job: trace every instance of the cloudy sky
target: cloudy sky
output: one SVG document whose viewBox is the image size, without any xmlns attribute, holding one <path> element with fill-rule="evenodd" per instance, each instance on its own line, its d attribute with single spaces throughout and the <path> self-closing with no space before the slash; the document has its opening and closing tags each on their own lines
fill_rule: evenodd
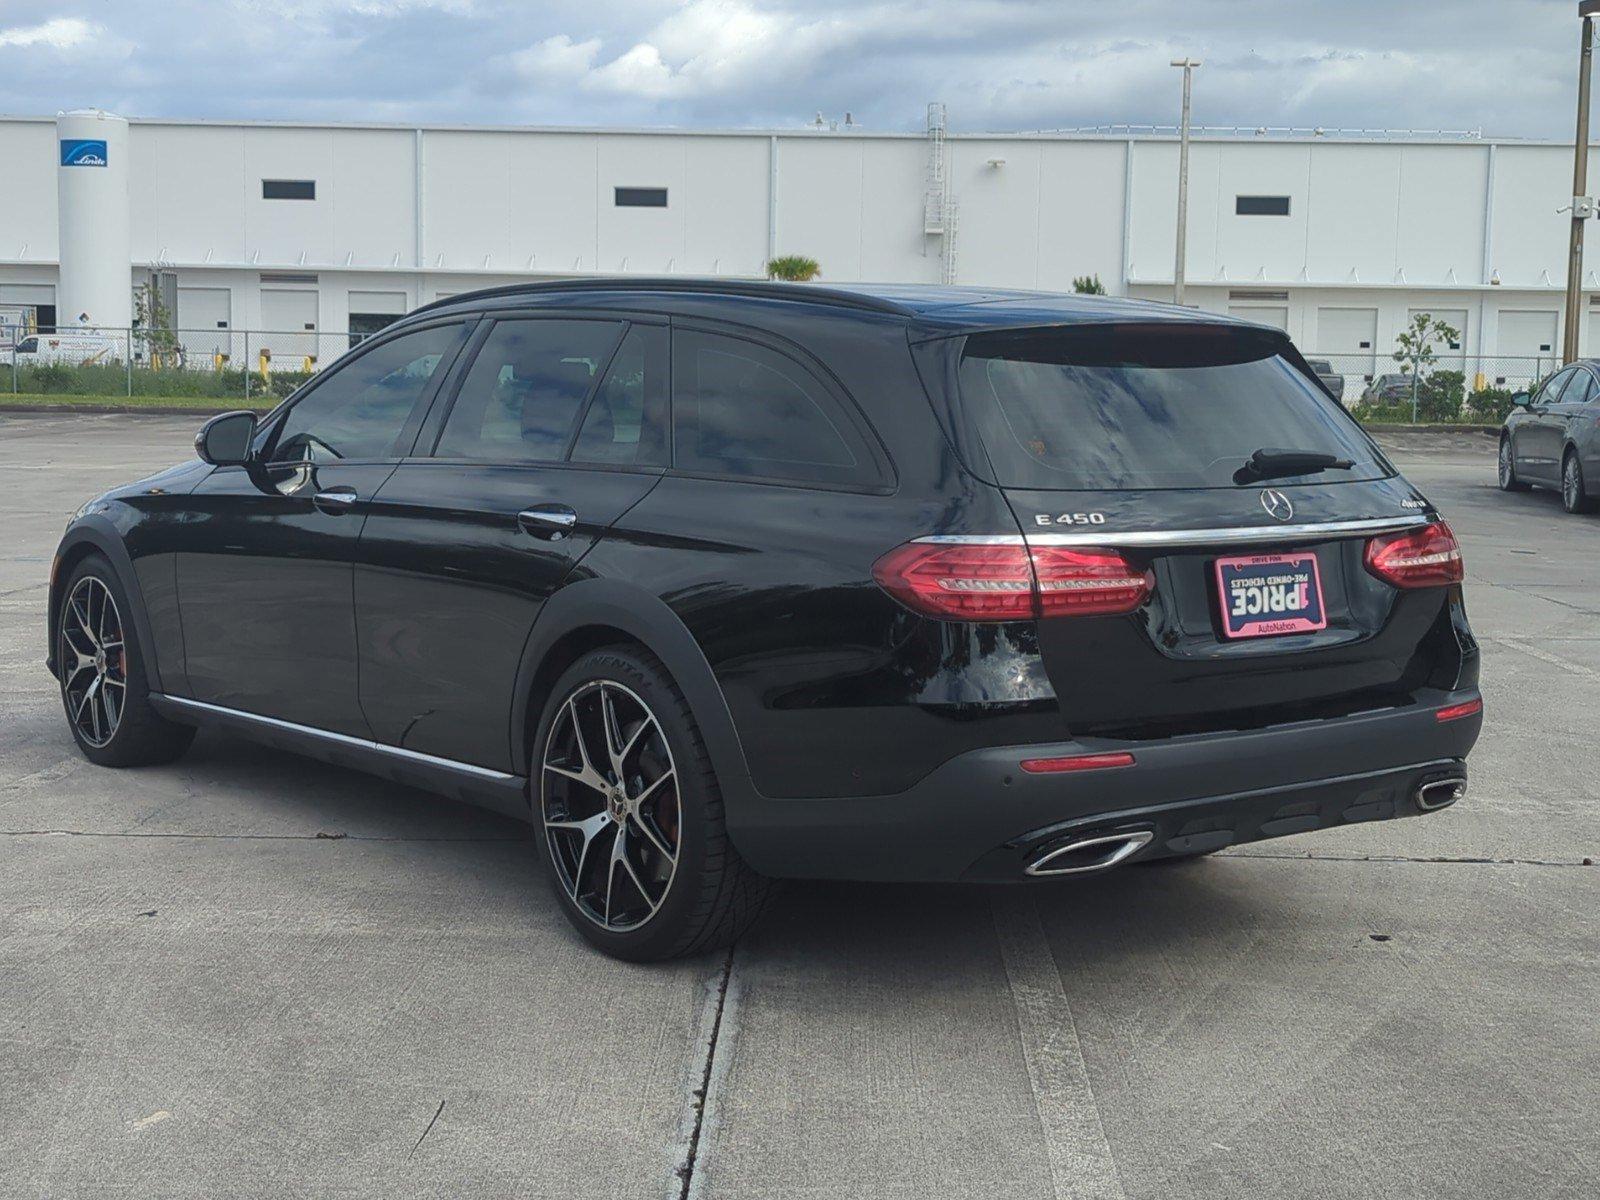
<svg viewBox="0 0 1600 1200">
<path fill-rule="evenodd" d="M 869 129 L 916 129 L 931 98 L 948 104 L 952 129 L 967 131 L 1175 121 L 1178 88 L 1169 59 L 1187 53 L 1205 60 L 1196 82 L 1196 122 L 1209 124 L 1482 129 L 1494 135 L 1571 137 L 1578 22 L 1570 0 L 1164 0 L 403 0 L 0 0 L 0 112 L 30 114 L 97 105 L 128 115 L 495 123 L 787 127 L 848 112 Z"/>
</svg>

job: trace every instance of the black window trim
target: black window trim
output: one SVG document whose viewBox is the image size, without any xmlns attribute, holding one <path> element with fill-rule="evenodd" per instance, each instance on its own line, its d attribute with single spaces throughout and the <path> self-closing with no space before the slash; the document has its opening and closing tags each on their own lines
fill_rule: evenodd
<svg viewBox="0 0 1600 1200">
<path fill-rule="evenodd" d="M 673 317 L 670 368 L 673 387 L 669 415 L 670 476 L 805 490 L 818 490 L 868 495 L 891 495 L 898 491 L 899 481 L 895 465 L 875 427 L 836 375 L 802 346 L 762 329 L 705 319 Z M 717 335 L 754 344 L 791 360 L 830 395 L 871 456 L 870 470 L 879 478 L 877 483 L 844 483 L 697 470 L 678 467 L 675 436 L 676 380 L 676 335 L 679 330 Z"/>
<path fill-rule="evenodd" d="M 429 412 L 406 460 L 450 465 L 522 469 L 541 469 L 567 466 L 595 469 L 601 464 L 575 464 L 568 461 L 571 452 L 598 387 L 634 321 L 629 313 L 598 311 L 512 309 L 482 313 L 480 327 L 466 351 L 458 357 L 459 369 L 453 370 L 446 395 L 442 388 L 433 407 L 439 412 L 436 420 Z M 580 320 L 601 322 L 617 326 L 618 332 L 580 405 L 560 459 L 548 461 L 520 461 L 457 456 L 442 457 L 436 454 L 445 428 L 459 398 L 461 390 L 480 352 L 495 328 L 500 324 L 528 320 Z M 624 465 L 624 469 L 658 475 L 662 468 Z"/>
<path fill-rule="evenodd" d="M 258 420 L 255 451 L 263 466 L 272 466 L 269 457 L 275 447 L 283 424 L 292 409 L 360 358 L 403 336 L 443 326 L 461 326 L 462 333 L 433 373 L 392 444 L 388 455 L 383 457 L 339 460 L 342 465 L 395 463 L 405 456 L 405 447 L 414 439 L 445 382 L 470 340 L 475 317 L 470 314 L 455 314 L 448 317 L 389 327 L 352 348 L 326 369 L 316 374 Z"/>
</svg>

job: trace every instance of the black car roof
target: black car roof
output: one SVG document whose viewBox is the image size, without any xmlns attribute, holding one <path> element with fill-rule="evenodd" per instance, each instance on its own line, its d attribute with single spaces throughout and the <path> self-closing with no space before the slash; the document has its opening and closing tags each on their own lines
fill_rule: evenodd
<svg viewBox="0 0 1600 1200">
<path fill-rule="evenodd" d="M 652 308 L 673 308 L 673 302 L 692 303 L 698 313 L 725 303 L 730 309 L 749 310 L 751 301 L 801 304 L 823 308 L 842 308 L 904 318 L 925 336 L 945 336 L 977 330 L 1134 321 L 1214 324 L 1256 327 L 1234 317 L 1157 302 L 1102 296 L 951 285 L 877 284 L 827 285 L 685 277 L 652 278 L 635 276 L 539 281 L 479 290 L 442 299 L 416 309 L 412 315 L 491 308 L 528 307 L 580 300 L 588 307 L 631 307 L 648 298 Z"/>
</svg>

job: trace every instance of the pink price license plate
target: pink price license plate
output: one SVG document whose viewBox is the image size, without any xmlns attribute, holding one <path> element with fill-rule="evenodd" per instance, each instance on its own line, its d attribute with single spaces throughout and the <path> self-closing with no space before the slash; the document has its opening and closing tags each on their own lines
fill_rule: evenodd
<svg viewBox="0 0 1600 1200">
<path fill-rule="evenodd" d="M 1224 633 L 1230 638 L 1246 638 L 1321 630 L 1327 625 L 1316 555 L 1310 552 L 1285 554 L 1253 555 L 1217 559 L 1215 565 Z"/>
</svg>

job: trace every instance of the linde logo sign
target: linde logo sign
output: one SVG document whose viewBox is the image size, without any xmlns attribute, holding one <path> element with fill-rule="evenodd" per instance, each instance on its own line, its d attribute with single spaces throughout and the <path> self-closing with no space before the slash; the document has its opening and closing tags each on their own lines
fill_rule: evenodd
<svg viewBox="0 0 1600 1200">
<path fill-rule="evenodd" d="M 62 139 L 60 143 L 60 162 L 62 166 L 83 167 L 105 167 L 107 163 L 107 143 L 103 140 L 71 139 Z"/>
</svg>

